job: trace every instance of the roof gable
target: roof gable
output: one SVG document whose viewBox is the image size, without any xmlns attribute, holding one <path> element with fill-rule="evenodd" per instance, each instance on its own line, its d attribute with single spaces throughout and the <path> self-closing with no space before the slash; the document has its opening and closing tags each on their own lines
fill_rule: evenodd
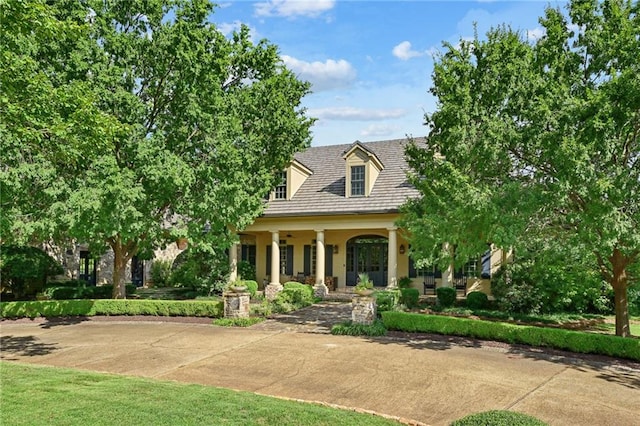
<svg viewBox="0 0 640 426">
<path fill-rule="evenodd" d="M 275 200 L 268 203 L 262 215 L 266 217 L 377 213 L 397 212 L 399 208 L 407 199 L 416 197 L 420 194 L 408 181 L 406 173 L 409 168 L 405 160 L 404 149 L 408 142 L 407 138 L 385 141 L 311 147 L 295 155 L 295 160 L 314 172 L 304 182 L 294 196 L 287 200 Z M 366 153 L 368 158 L 374 158 L 384 167 L 380 172 L 369 197 L 346 197 L 345 155 L 355 148 L 359 154 Z M 424 139 L 414 139 L 419 143 Z"/>
</svg>

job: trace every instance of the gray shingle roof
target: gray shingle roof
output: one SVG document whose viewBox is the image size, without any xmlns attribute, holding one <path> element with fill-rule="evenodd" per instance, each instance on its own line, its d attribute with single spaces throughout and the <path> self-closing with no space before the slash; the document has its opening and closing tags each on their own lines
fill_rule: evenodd
<svg viewBox="0 0 640 426">
<path fill-rule="evenodd" d="M 407 180 L 406 173 L 408 166 L 405 160 L 404 149 L 407 143 L 407 139 L 398 139 L 385 141 L 361 143 L 366 149 L 375 154 L 384 166 L 377 179 L 369 197 L 345 197 L 345 160 L 342 155 L 354 145 L 349 144 L 313 147 L 295 155 L 295 159 L 313 171 L 291 200 L 271 200 L 264 211 L 263 217 L 325 215 L 363 213 L 380 213 L 397 212 L 399 207 L 409 198 L 417 197 L 419 193 Z M 414 138 L 417 143 L 423 142 L 421 138 Z"/>
</svg>

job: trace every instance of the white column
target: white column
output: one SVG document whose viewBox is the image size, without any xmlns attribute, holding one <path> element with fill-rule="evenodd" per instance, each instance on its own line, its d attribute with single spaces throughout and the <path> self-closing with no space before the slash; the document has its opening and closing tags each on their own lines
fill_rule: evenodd
<svg viewBox="0 0 640 426">
<path fill-rule="evenodd" d="M 229 254 L 230 272 L 229 279 L 232 283 L 238 279 L 237 263 L 238 263 L 238 243 L 233 243 L 230 249 Z"/>
<path fill-rule="evenodd" d="M 442 271 L 442 287 L 453 287 L 453 262 L 451 262 L 446 269 Z M 443 251 L 451 252 L 452 249 L 449 243 L 443 243 Z"/>
<path fill-rule="evenodd" d="M 397 253 L 398 249 L 397 244 L 397 228 L 393 227 L 388 229 L 388 282 L 387 287 L 397 287 Z"/>
<path fill-rule="evenodd" d="M 325 274 L 325 251 L 324 234 L 324 230 L 316 230 L 316 284 L 324 284 Z"/>
<path fill-rule="evenodd" d="M 271 231 L 272 235 L 271 254 L 271 267 L 270 284 L 280 284 L 280 259 L 279 236 L 279 231 Z"/>
</svg>

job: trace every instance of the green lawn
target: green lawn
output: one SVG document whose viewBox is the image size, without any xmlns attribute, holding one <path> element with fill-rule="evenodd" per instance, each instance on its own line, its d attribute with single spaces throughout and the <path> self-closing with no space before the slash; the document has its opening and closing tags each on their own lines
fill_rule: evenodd
<svg viewBox="0 0 640 426">
<path fill-rule="evenodd" d="M 380 417 L 335 409 L 318 405 L 288 401 L 242 392 L 210 387 L 65 369 L 0 362 L 0 373 L 1 377 L 0 398 L 2 405 L 0 425 L 102 425 L 125 424 L 148 425 L 197 425 L 201 424 L 236 425 L 389 425 L 398 423 Z"/>
</svg>

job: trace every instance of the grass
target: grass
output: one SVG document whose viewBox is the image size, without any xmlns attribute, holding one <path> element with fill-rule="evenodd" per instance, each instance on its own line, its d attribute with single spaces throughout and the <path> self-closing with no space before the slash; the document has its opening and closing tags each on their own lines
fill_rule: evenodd
<svg viewBox="0 0 640 426">
<path fill-rule="evenodd" d="M 243 392 L 211 387 L 80 371 L 67 369 L 0 362 L 0 368 L 2 379 L 0 425 L 48 425 L 52 424 L 79 425 L 143 424 L 164 425 L 212 424 L 223 425 L 389 425 L 398 423 L 384 418 L 312 404 L 289 401 Z"/>
</svg>

